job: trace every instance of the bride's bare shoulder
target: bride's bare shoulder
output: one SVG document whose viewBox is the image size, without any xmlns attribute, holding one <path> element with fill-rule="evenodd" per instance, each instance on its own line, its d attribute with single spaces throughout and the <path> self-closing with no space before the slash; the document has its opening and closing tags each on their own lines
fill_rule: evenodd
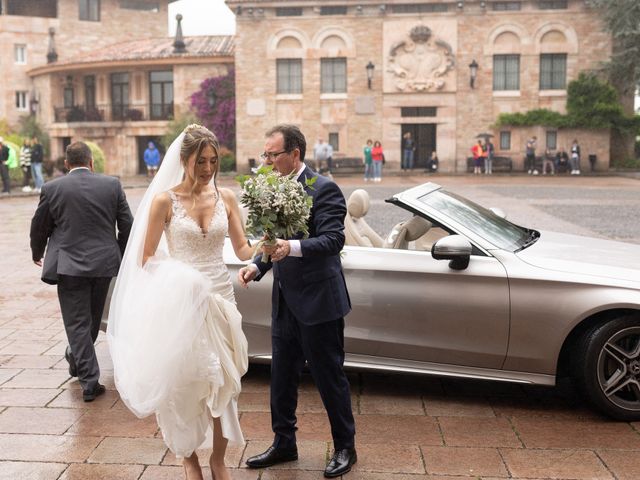
<svg viewBox="0 0 640 480">
<path fill-rule="evenodd" d="M 155 195 L 152 201 L 151 208 L 151 212 L 155 211 L 163 213 L 166 220 L 170 217 L 172 209 L 172 200 L 170 195 L 168 191 L 164 191 L 166 192 L 161 192 Z"/>
<path fill-rule="evenodd" d="M 232 202 L 236 202 L 237 204 L 237 200 L 235 194 L 231 189 L 222 187 L 219 187 L 218 190 L 225 203 Z"/>
</svg>

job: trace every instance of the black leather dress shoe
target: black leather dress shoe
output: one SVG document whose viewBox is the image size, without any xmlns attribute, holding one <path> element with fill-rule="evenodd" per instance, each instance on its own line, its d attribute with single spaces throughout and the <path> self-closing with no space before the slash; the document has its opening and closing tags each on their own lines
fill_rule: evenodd
<svg viewBox="0 0 640 480">
<path fill-rule="evenodd" d="M 73 377 L 77 377 L 77 368 L 69 347 L 70 346 L 67 346 L 64 354 L 65 358 L 69 365 L 69 370 L 68 368 L 69 375 Z"/>
<path fill-rule="evenodd" d="M 106 392 L 106 388 L 102 385 L 97 383 L 96 387 L 92 390 L 83 391 L 83 398 L 84 402 L 92 402 L 96 398 Z"/>
<path fill-rule="evenodd" d="M 246 465 L 251 468 L 265 468 L 277 464 L 297 460 L 298 456 L 297 448 L 277 448 L 271 445 L 266 451 L 261 454 L 251 457 L 246 460 Z"/>
<path fill-rule="evenodd" d="M 340 476 L 349 472 L 351 468 L 357 461 L 357 457 L 356 450 L 352 448 L 353 449 L 341 449 L 335 451 L 324 472 L 324 476 L 327 478 L 332 478 Z"/>
</svg>

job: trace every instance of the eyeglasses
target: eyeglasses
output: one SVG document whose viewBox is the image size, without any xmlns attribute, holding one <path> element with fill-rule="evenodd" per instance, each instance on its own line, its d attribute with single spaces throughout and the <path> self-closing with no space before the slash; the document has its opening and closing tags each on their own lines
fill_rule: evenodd
<svg viewBox="0 0 640 480">
<path fill-rule="evenodd" d="M 260 156 L 260 160 L 264 161 L 268 160 L 273 161 L 280 155 L 284 153 L 290 153 L 286 150 L 284 150 L 280 152 L 263 152 Z"/>
</svg>

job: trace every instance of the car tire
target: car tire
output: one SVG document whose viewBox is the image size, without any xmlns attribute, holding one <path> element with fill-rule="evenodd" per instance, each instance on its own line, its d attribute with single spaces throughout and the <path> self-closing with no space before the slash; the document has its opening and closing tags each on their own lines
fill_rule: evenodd
<svg viewBox="0 0 640 480">
<path fill-rule="evenodd" d="M 585 332 L 579 342 L 574 360 L 574 373 L 581 388 L 590 402 L 600 411 L 613 418 L 625 421 L 640 421 L 640 315 L 629 315 L 620 316 L 593 327 Z"/>
</svg>

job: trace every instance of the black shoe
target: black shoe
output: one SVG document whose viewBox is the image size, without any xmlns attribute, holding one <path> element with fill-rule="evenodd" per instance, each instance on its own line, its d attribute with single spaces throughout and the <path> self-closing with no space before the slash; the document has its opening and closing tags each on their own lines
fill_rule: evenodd
<svg viewBox="0 0 640 480">
<path fill-rule="evenodd" d="M 73 377 L 77 377 L 77 367 L 74 360 L 69 346 L 67 346 L 64 354 L 65 358 L 69 365 L 69 367 L 68 371 L 70 376 Z"/>
<path fill-rule="evenodd" d="M 246 460 L 246 465 L 250 468 L 262 468 L 271 466 L 277 464 L 297 460 L 298 456 L 297 447 L 289 448 L 277 448 L 272 445 L 264 453 L 251 457 Z"/>
<path fill-rule="evenodd" d="M 324 477 L 329 478 L 338 477 L 349 472 L 351 468 L 357 461 L 357 456 L 355 448 L 349 449 L 341 449 L 335 451 L 324 472 Z"/>
<path fill-rule="evenodd" d="M 99 396 L 105 393 L 106 392 L 106 388 L 102 385 L 98 383 L 94 389 L 89 391 L 83 391 L 83 398 L 84 402 L 91 402 L 97 398 Z"/>
</svg>

